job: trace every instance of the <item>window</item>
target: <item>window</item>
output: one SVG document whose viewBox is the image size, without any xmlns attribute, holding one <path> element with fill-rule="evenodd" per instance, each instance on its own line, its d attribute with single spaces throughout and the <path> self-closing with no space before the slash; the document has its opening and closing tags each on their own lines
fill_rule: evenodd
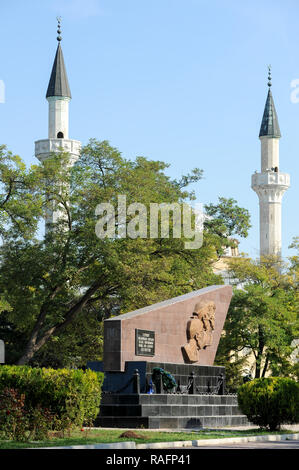
<svg viewBox="0 0 299 470">
<path fill-rule="evenodd" d="M 64 138 L 64 134 L 62 132 L 58 132 L 57 134 L 57 138 Z"/>
</svg>

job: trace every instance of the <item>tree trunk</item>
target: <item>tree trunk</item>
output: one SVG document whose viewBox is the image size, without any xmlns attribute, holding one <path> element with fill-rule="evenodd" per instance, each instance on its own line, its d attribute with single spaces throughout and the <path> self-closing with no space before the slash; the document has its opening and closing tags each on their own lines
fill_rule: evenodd
<svg viewBox="0 0 299 470">
<path fill-rule="evenodd" d="M 29 341 L 26 346 L 25 351 L 21 358 L 15 363 L 18 365 L 24 365 L 28 363 L 33 357 L 36 352 L 36 350 L 35 348 L 32 340 L 29 340 Z"/>
<path fill-rule="evenodd" d="M 261 327 L 259 327 L 258 336 L 259 340 L 257 353 L 256 358 L 256 363 L 255 378 L 260 378 L 261 376 L 261 362 L 263 357 L 264 347 L 264 336 L 263 331 Z"/>
<path fill-rule="evenodd" d="M 260 378 L 260 374 L 261 370 L 260 365 L 257 360 L 256 364 L 255 373 L 255 378 Z"/>
<path fill-rule="evenodd" d="M 35 354 L 40 348 L 46 344 L 52 335 L 59 332 L 69 324 L 82 310 L 90 299 L 101 285 L 103 281 L 99 280 L 93 284 L 76 304 L 72 307 L 69 310 L 65 315 L 65 318 L 63 322 L 55 325 L 47 330 L 38 340 L 37 323 L 33 330 L 29 340 L 26 346 L 24 354 L 19 359 L 16 364 L 19 365 L 25 365 L 33 358 Z"/>
<path fill-rule="evenodd" d="M 263 376 L 264 378 L 267 371 L 269 363 L 269 355 L 267 355 L 266 358 L 262 374 L 262 378 Z"/>
</svg>

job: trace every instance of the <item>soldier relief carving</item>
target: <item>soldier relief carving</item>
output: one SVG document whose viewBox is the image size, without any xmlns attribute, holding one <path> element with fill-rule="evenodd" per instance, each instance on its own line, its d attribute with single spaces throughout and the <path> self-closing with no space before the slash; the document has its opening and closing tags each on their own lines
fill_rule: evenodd
<svg viewBox="0 0 299 470">
<path fill-rule="evenodd" d="M 212 337 L 215 326 L 215 314 L 216 306 L 213 301 L 201 301 L 195 305 L 193 314 L 187 324 L 187 338 L 188 342 L 182 347 L 183 352 L 188 362 L 198 362 L 198 351 L 206 349 L 212 342 Z"/>
</svg>

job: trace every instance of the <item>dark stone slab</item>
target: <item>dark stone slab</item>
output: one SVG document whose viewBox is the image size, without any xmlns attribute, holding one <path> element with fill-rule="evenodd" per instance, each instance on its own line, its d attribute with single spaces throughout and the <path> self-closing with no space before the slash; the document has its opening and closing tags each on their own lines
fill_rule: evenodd
<svg viewBox="0 0 299 470">
<path fill-rule="evenodd" d="M 172 429 L 202 427 L 210 427 L 248 424 L 246 417 L 240 414 L 236 396 L 223 394 L 219 395 L 207 393 L 216 390 L 220 373 L 225 378 L 225 367 L 203 365 L 179 364 L 164 362 L 156 363 L 142 360 L 126 362 L 124 371 L 105 371 L 100 413 L 94 425 L 104 427 L 137 428 L 141 427 L 154 429 L 167 428 Z M 194 393 L 157 393 L 151 394 L 145 393 L 148 384 L 151 379 L 154 367 L 160 367 L 174 376 L 176 381 L 186 388 L 192 372 L 194 379 Z M 139 372 L 140 386 L 141 393 L 137 393 L 133 386 L 133 378 L 136 368 Z M 103 371 L 103 363 L 91 362 L 87 364 L 91 369 Z"/>
<path fill-rule="evenodd" d="M 248 424 L 246 417 L 240 414 L 236 396 L 204 395 L 151 395 L 143 394 L 139 395 L 127 394 L 128 395 L 106 394 L 102 402 L 100 414 L 94 425 L 99 425 L 104 427 L 137 428 L 141 427 L 148 428 L 169 428 L 174 429 L 183 428 L 206 427 L 217 427 L 238 425 L 239 426 Z"/>
<path fill-rule="evenodd" d="M 193 428 L 209 428 L 229 426 L 241 426 L 248 425 L 247 417 L 241 416 L 218 415 L 216 416 L 153 416 L 111 417 L 99 417 L 96 421 L 95 425 L 104 427 L 137 428 L 143 427 L 147 429 L 157 429 L 166 428 L 170 429 Z"/>
<path fill-rule="evenodd" d="M 105 427 L 112 428 L 133 428 L 133 429 L 142 427 L 149 428 L 149 417 L 98 417 L 95 422 L 95 426 Z"/>
<path fill-rule="evenodd" d="M 224 382 L 222 393 L 225 393 L 225 368 L 217 366 L 204 366 L 183 364 L 161 363 L 155 363 L 143 361 L 131 361 L 125 363 L 125 369 L 123 372 L 117 371 L 105 371 L 105 376 L 102 391 L 113 393 L 126 394 L 134 392 L 133 377 L 135 371 L 137 368 L 140 379 L 140 389 L 141 393 L 146 393 L 148 385 L 151 380 L 154 367 L 160 367 L 174 376 L 176 383 L 185 388 L 188 384 L 192 373 L 194 378 L 194 393 L 211 393 L 216 389 L 220 373 L 223 376 Z M 99 371 L 103 371 L 103 362 L 87 362 L 87 367 L 93 370 Z"/>
</svg>

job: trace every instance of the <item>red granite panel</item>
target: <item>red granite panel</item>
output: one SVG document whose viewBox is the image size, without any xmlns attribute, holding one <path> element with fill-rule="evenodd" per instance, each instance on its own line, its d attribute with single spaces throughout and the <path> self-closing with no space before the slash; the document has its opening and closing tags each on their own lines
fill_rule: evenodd
<svg viewBox="0 0 299 470">
<path fill-rule="evenodd" d="M 232 294 L 232 288 L 228 286 L 216 286 L 207 292 L 203 289 L 195 296 L 180 301 L 179 296 L 174 303 L 162 306 L 158 305 L 147 311 L 139 314 L 135 312 L 133 316 L 127 318 L 121 315 L 112 321 L 105 320 L 104 351 L 104 360 L 105 370 L 124 370 L 125 361 L 145 361 L 183 364 L 187 362 L 181 349 L 187 343 L 187 323 L 198 301 L 214 301 L 216 306 L 215 317 L 215 327 L 212 336 L 212 345 L 198 351 L 198 365 L 213 365 L 218 345 Z M 155 356 L 141 356 L 135 354 L 135 329 L 155 331 Z M 118 349 L 120 356 L 116 355 Z M 105 345 L 106 340 L 109 344 Z"/>
</svg>

